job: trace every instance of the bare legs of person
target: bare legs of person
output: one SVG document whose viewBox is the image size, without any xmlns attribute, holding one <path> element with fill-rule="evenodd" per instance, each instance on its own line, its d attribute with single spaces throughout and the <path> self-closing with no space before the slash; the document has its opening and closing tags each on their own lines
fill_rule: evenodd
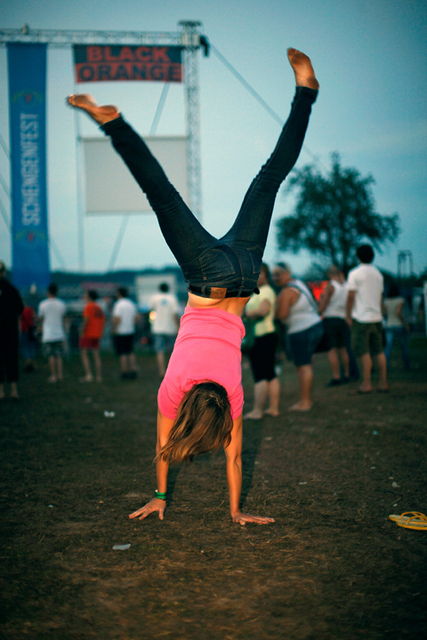
<svg viewBox="0 0 427 640">
<path fill-rule="evenodd" d="M 85 376 L 79 380 L 82 382 L 92 382 L 93 380 L 90 364 L 88 356 L 88 350 L 86 349 L 81 349 L 80 353 L 81 355 L 81 359 L 85 372 Z"/>
<path fill-rule="evenodd" d="M 137 371 L 137 367 L 136 358 L 134 352 L 129 354 L 124 354 L 120 355 L 120 362 L 121 374 L 123 378 L 132 378 L 136 377 Z"/>
<path fill-rule="evenodd" d="M 297 367 L 297 371 L 300 390 L 300 400 L 288 409 L 290 411 L 307 411 L 312 408 L 311 391 L 313 380 L 313 369 L 311 364 Z"/>
<path fill-rule="evenodd" d="M 17 382 L 11 382 L 10 385 L 10 397 L 14 399 L 19 399 L 19 395 L 18 391 Z M 4 384 L 0 384 L 0 400 L 4 400 L 6 396 Z"/>
<path fill-rule="evenodd" d="M 16 399 L 20 398 L 19 397 L 17 382 L 11 382 L 10 385 L 10 397 Z"/>
<path fill-rule="evenodd" d="M 276 377 L 270 381 L 262 380 L 254 384 L 254 402 L 252 411 L 244 415 L 244 419 L 248 419 L 257 420 L 262 418 L 264 414 L 274 417 L 279 415 L 280 382 L 277 377 Z M 268 408 L 264 411 L 264 406 L 268 398 L 269 404 Z"/>
<path fill-rule="evenodd" d="M 359 388 L 359 393 L 370 393 L 372 390 L 371 374 L 372 368 L 372 359 L 369 352 L 362 355 L 360 359 L 362 370 L 362 382 Z M 379 375 L 378 390 L 384 392 L 388 391 L 389 388 L 387 382 L 387 364 L 384 352 L 383 352 L 374 356 L 375 362 Z"/>
<path fill-rule="evenodd" d="M 336 348 L 331 349 L 328 353 L 328 360 L 331 367 L 332 375 L 332 379 L 337 381 L 337 382 L 341 381 L 340 362 L 343 368 L 345 378 L 349 378 L 350 375 L 349 370 L 349 358 L 348 353 L 346 347 L 338 349 Z"/>
<path fill-rule="evenodd" d="M 280 379 L 276 377 L 268 383 L 268 395 L 269 405 L 264 413 L 272 417 L 277 417 L 279 414 L 280 387 Z"/>
<path fill-rule="evenodd" d="M 55 383 L 63 380 L 63 366 L 62 357 L 60 356 L 51 355 L 48 360 L 50 372 L 50 376 L 48 380 L 51 383 Z"/>
<path fill-rule="evenodd" d="M 166 370 L 166 361 L 165 354 L 163 351 L 159 351 L 156 353 L 156 357 L 159 375 L 162 379 L 164 377 Z"/>
<path fill-rule="evenodd" d="M 88 351 L 87 349 L 81 349 L 81 358 L 82 362 L 85 372 L 85 377 L 81 378 L 81 382 L 93 382 L 93 377 L 89 360 Z M 94 360 L 96 381 L 100 383 L 102 380 L 102 368 L 100 354 L 98 349 L 93 349 L 92 351 Z"/>
</svg>

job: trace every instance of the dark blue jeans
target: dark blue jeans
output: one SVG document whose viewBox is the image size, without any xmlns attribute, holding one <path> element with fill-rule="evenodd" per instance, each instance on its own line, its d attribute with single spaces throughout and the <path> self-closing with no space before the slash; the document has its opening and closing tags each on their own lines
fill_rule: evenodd
<svg viewBox="0 0 427 640">
<path fill-rule="evenodd" d="M 113 146 L 121 156 L 146 196 L 157 217 L 163 235 L 182 270 L 190 292 L 205 297 L 211 297 L 211 288 L 227 288 L 226 297 L 247 297 L 256 289 L 258 277 L 276 196 L 281 184 L 293 167 L 300 153 L 308 123 L 312 104 L 317 96 L 317 91 L 303 87 L 297 87 L 290 114 L 272 154 L 251 184 L 234 223 L 226 235 L 218 240 L 205 230 L 190 210 L 174 187 L 169 182 L 162 168 L 143 141 L 121 117 L 101 126 L 105 133 L 111 137 Z"/>
</svg>

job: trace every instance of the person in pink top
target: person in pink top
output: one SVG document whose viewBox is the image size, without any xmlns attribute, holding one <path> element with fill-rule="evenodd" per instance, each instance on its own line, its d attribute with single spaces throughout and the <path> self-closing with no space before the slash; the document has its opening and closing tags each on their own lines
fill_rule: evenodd
<svg viewBox="0 0 427 640">
<path fill-rule="evenodd" d="M 158 410 L 156 460 L 157 488 L 154 498 L 128 517 L 143 519 L 155 511 L 163 521 L 166 504 L 168 470 L 170 465 L 192 459 L 196 455 L 224 447 L 230 498 L 230 511 L 233 522 L 243 525 L 247 523 L 270 524 L 273 518 L 242 513 L 240 506 L 242 475 L 242 422 L 243 392 L 241 380 L 241 341 L 245 331 L 241 317 L 252 292 L 257 292 L 257 282 L 275 200 L 279 187 L 294 165 L 300 153 L 313 104 L 316 99 L 319 87 L 309 57 L 294 49 L 288 49 L 288 58 L 294 72 L 297 87 L 290 114 L 272 154 L 251 184 L 234 223 L 226 235 L 218 240 L 204 229 L 166 177 L 162 168 L 139 136 L 125 121 L 115 106 L 100 106 L 87 94 L 70 95 L 67 100 L 71 106 L 84 110 L 100 125 L 146 195 L 157 217 L 163 235 L 182 270 L 188 286 L 188 302 L 168 368 L 158 394 Z"/>
</svg>

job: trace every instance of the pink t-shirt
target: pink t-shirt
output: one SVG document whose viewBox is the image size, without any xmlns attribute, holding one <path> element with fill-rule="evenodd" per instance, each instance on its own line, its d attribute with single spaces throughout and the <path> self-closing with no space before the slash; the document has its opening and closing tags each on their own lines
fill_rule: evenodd
<svg viewBox="0 0 427 640">
<path fill-rule="evenodd" d="M 233 420 L 241 415 L 243 407 L 243 396 L 241 364 L 241 342 L 245 332 L 243 322 L 239 316 L 220 309 L 206 309 L 187 307 L 181 320 L 180 328 L 165 376 L 158 392 L 158 406 L 162 415 L 170 419 L 176 419 L 178 408 L 185 393 L 195 384 L 209 380 L 218 383 L 226 389 L 231 408 L 231 415 Z"/>
</svg>

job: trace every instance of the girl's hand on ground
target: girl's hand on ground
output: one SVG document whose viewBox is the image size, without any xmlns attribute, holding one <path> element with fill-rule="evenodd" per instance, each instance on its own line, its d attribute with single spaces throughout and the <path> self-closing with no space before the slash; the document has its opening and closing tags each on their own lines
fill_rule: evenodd
<svg viewBox="0 0 427 640">
<path fill-rule="evenodd" d="M 267 524 L 273 523 L 276 521 L 272 518 L 247 514 L 241 512 L 237 512 L 232 518 L 234 523 L 241 524 L 243 527 L 246 523 Z"/>
<path fill-rule="evenodd" d="M 164 519 L 164 513 L 166 506 L 166 502 L 157 498 L 153 498 L 151 501 L 141 508 L 129 515 L 129 519 L 137 518 L 141 520 L 145 518 L 149 515 L 154 512 L 158 512 L 160 521 Z"/>
</svg>

